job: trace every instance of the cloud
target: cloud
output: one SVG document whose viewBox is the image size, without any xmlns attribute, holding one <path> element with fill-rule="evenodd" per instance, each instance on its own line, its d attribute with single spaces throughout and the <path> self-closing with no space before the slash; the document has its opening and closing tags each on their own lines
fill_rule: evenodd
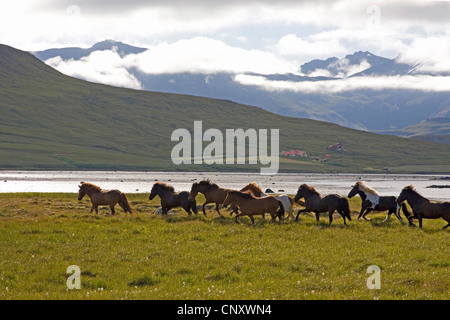
<svg viewBox="0 0 450 320">
<path fill-rule="evenodd" d="M 104 51 L 95 51 L 88 56 L 84 57 L 79 60 L 75 60 L 71 59 L 66 61 L 59 56 L 47 60 L 46 63 L 54 68 L 67 75 L 83 79 L 88 81 L 110 85 L 114 86 L 131 88 L 136 89 L 143 89 L 142 85 L 136 77 L 129 72 L 129 64 L 126 58 L 121 58 L 116 50 L 106 50 Z"/>
<path fill-rule="evenodd" d="M 370 77 L 353 77 L 342 79 L 338 79 L 318 81 L 301 81 L 297 82 L 291 81 L 277 81 L 269 80 L 262 76 L 239 74 L 234 77 L 234 81 L 246 86 L 255 86 L 263 90 L 281 92 L 285 91 L 305 93 L 337 93 L 356 90 L 374 90 L 397 89 L 438 92 L 450 92 L 450 77 L 446 76 L 435 76 L 421 75 Z"/>
<path fill-rule="evenodd" d="M 444 35 L 440 36 L 436 36 L 425 38 L 420 38 L 414 39 L 412 43 L 406 49 L 402 51 L 398 59 L 399 62 L 405 63 L 413 65 L 418 64 L 414 71 L 417 72 L 450 73 L 450 39 L 448 35 Z"/>
<path fill-rule="evenodd" d="M 338 39 L 313 39 L 309 37 L 305 38 L 301 38 L 292 33 L 281 38 L 276 46 L 277 50 L 280 55 L 287 56 L 313 56 L 317 58 L 322 58 L 329 57 L 335 55 L 339 55 L 347 53 L 347 49 L 340 43 Z"/>
<path fill-rule="evenodd" d="M 250 72 L 264 74 L 296 72 L 297 65 L 286 60 L 282 59 L 271 53 L 258 50 L 248 50 L 237 47 L 230 46 L 221 41 L 203 37 L 196 37 L 191 39 L 180 40 L 173 43 L 163 43 L 155 46 L 151 46 L 147 51 L 132 57 L 133 65 L 142 72 L 149 74 L 176 73 L 190 72 L 195 73 L 216 73 L 220 72 L 237 73 L 245 73 Z"/>
<path fill-rule="evenodd" d="M 247 50 L 237 47 L 230 46 L 221 41 L 202 37 L 191 38 L 171 43 L 164 43 L 150 47 L 147 51 L 137 54 L 132 54 L 122 57 L 114 50 L 96 51 L 79 60 L 64 60 L 59 57 L 48 59 L 46 63 L 63 73 L 71 76 L 94 82 L 137 89 L 142 89 L 142 85 L 130 70 L 138 70 L 147 74 L 169 74 L 190 72 L 210 74 L 222 72 L 231 73 L 253 73 L 266 74 L 295 72 L 298 66 L 273 54 L 257 50 Z"/>
</svg>

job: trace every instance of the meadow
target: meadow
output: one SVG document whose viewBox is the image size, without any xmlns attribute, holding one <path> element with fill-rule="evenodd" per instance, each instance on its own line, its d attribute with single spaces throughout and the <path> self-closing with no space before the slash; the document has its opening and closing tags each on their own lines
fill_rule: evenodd
<svg viewBox="0 0 450 320">
<path fill-rule="evenodd" d="M 435 300 L 448 299 L 450 286 L 449 231 L 441 229 L 446 223 L 442 220 L 425 220 L 423 229 L 409 227 L 406 221 L 402 224 L 393 216 L 388 222 L 382 222 L 387 213 L 368 214 L 372 221 L 356 220 L 360 204 L 359 196 L 350 200 L 353 220 L 345 226 L 337 213 L 331 227 L 324 215 L 318 224 L 312 215 L 301 215 L 298 222 L 286 221 L 274 223 L 257 217 L 254 226 L 247 217 L 241 217 L 241 224 L 236 224 L 226 209 L 222 209 L 223 218 L 210 208 L 206 217 L 202 214 L 189 216 L 181 209 L 176 209 L 173 215 L 162 216 L 154 212 L 159 206 L 159 196 L 150 202 L 147 194 L 129 194 L 128 197 L 135 211 L 132 215 L 124 214 L 119 207 L 115 216 L 108 215 L 109 209 L 103 207 L 98 215 L 89 213 L 90 203 L 87 197 L 79 202 L 76 194 L 58 193 L 15 193 L 0 195 L 0 299 L 182 299 L 294 299 L 384 299 L 391 300 L 418 299 Z M 69 276 L 66 269 L 71 265 L 78 265 L 81 271 L 81 289 L 68 290 L 66 283 Z M 381 268 L 381 289 L 369 289 L 366 284 L 370 274 L 366 269 L 373 264 Z M 203 197 L 198 195 L 198 204 L 203 204 Z"/>
</svg>

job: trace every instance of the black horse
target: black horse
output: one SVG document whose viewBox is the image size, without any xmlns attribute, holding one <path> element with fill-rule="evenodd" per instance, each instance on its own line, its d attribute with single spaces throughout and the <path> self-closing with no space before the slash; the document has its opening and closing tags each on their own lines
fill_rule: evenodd
<svg viewBox="0 0 450 320">
<path fill-rule="evenodd" d="M 294 200 L 296 202 L 303 197 L 305 200 L 305 209 L 299 210 L 295 220 L 298 220 L 300 213 L 305 212 L 314 212 L 316 216 L 317 221 L 319 221 L 319 213 L 324 212 L 329 212 L 329 224 L 331 224 L 333 220 L 332 216 L 336 209 L 343 218 L 345 225 L 347 217 L 350 222 L 351 220 L 349 205 L 348 201 L 345 197 L 341 197 L 337 194 L 333 194 L 322 196 L 312 187 L 305 184 L 302 184 L 299 188 L 295 197 Z"/>
</svg>

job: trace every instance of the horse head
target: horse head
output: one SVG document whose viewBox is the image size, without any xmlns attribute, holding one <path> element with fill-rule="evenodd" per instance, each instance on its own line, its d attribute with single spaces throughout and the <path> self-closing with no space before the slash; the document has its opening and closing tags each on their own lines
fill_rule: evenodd
<svg viewBox="0 0 450 320">
<path fill-rule="evenodd" d="M 348 197 L 349 198 L 351 198 L 357 194 L 359 190 L 359 186 L 357 182 L 352 188 L 353 189 L 349 192 Z"/>
<path fill-rule="evenodd" d="M 397 204 L 400 204 L 406 200 L 407 200 L 408 195 L 409 191 L 413 190 L 413 186 L 411 185 L 402 189 L 401 193 L 400 194 L 397 198 Z"/>
<path fill-rule="evenodd" d="M 84 182 L 81 182 L 80 186 L 79 184 L 79 189 L 78 200 L 81 201 L 86 194 L 85 186 Z"/>
<path fill-rule="evenodd" d="M 149 196 L 149 200 L 153 200 L 154 199 L 157 194 L 158 196 L 159 190 L 159 184 L 157 183 L 155 183 L 152 188 L 151 192 Z"/>
<path fill-rule="evenodd" d="M 233 202 L 232 198 L 233 198 L 232 194 L 229 192 L 227 192 L 227 194 L 222 205 L 226 208 L 229 205 Z"/>
<path fill-rule="evenodd" d="M 189 201 L 194 200 L 198 193 L 198 183 L 193 183 L 189 194 L 188 199 Z"/>
<path fill-rule="evenodd" d="M 307 187 L 306 184 L 302 184 L 298 189 L 296 196 L 294 198 L 294 202 L 298 202 L 297 201 L 304 197 L 305 186 L 306 187 Z"/>
</svg>

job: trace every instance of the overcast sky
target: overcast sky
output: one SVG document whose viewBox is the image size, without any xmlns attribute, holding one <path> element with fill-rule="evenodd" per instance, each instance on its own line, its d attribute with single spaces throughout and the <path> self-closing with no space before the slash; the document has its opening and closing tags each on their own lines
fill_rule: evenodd
<svg viewBox="0 0 450 320">
<path fill-rule="evenodd" d="M 71 46 L 90 47 L 97 41 L 111 39 L 150 49 L 152 59 L 159 58 L 157 66 L 141 65 L 148 72 L 158 73 L 178 68 L 200 71 L 219 71 L 271 73 L 297 72 L 300 65 L 314 58 L 341 57 L 360 50 L 391 58 L 401 55 L 404 62 L 426 62 L 427 68 L 439 71 L 450 71 L 450 1 L 409 0 L 392 1 L 320 0 L 313 1 L 291 0 L 263 1 L 249 0 L 245 1 L 229 0 L 225 1 L 203 0 L 192 1 L 172 0 L 156 0 L 152 1 L 136 0 L 1 0 L 0 5 L 0 42 L 23 50 L 32 51 Z M 115 66 L 124 66 L 131 61 L 116 60 Z M 143 62 L 145 57 L 134 57 L 134 63 Z M 81 66 L 60 66 L 74 69 Z M 139 83 L 125 86 L 139 87 Z M 97 57 L 97 64 L 103 60 Z"/>
</svg>

